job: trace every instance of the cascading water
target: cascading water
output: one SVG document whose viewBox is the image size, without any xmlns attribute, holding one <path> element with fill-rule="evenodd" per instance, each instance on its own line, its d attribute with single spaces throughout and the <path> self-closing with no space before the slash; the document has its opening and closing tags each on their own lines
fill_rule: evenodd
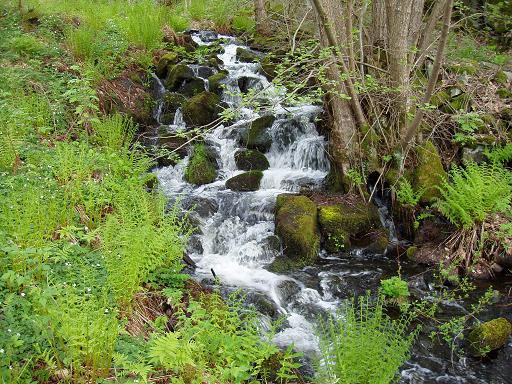
<svg viewBox="0 0 512 384">
<path fill-rule="evenodd" d="M 274 209 L 276 198 L 280 193 L 297 192 L 304 187 L 313 188 L 320 185 L 329 171 L 329 162 L 325 151 L 326 141 L 317 131 L 315 121 L 322 109 L 316 106 L 284 107 L 280 102 L 284 96 L 282 89 L 276 89 L 260 72 L 259 64 L 238 62 L 236 55 L 239 46 L 233 37 L 221 36 L 223 51 L 219 57 L 228 73 L 221 101 L 239 112 L 239 120 L 230 126 L 222 125 L 204 135 L 206 143 L 217 151 L 219 170 L 217 181 L 198 188 L 184 181 L 184 171 L 188 162 L 188 156 L 176 165 L 162 168 L 156 171 L 162 190 L 173 201 L 179 200 L 185 208 L 195 207 L 192 214 L 201 231 L 190 240 L 189 254 L 196 264 L 195 278 L 205 281 L 212 280 L 212 269 L 226 288 L 242 288 L 250 295 L 271 304 L 273 311 L 261 311 L 271 317 L 277 313 L 286 317 L 283 327 L 274 340 L 278 345 L 285 346 L 294 343 L 296 349 L 310 353 L 318 349 L 314 325 L 319 314 L 336 310 L 342 300 L 377 288 L 382 277 L 396 273 L 396 264 L 393 259 L 356 250 L 343 255 L 334 256 L 322 254 L 319 264 L 284 276 L 269 272 L 266 268 L 281 252 L 279 240 L 274 235 Z M 276 118 L 270 130 L 272 144 L 266 155 L 271 166 L 265 172 L 257 192 L 236 192 L 226 188 L 226 180 L 241 173 L 235 164 L 234 153 L 240 149 L 239 132 L 261 115 L 255 110 L 242 106 L 239 84 L 241 78 L 249 88 L 256 89 L 257 99 L 268 105 Z M 439 351 L 429 351 L 432 345 L 425 336 L 414 350 L 410 361 L 402 372 L 401 383 L 504 383 L 505 381 L 487 381 L 493 375 L 491 371 L 469 366 L 466 361 L 451 362 Z M 219 38 L 214 33 L 192 33 L 193 40 L 200 45 L 208 45 Z M 173 123 L 166 128 L 170 133 L 187 129 L 180 109 L 175 114 Z M 432 289 L 420 276 L 415 291 L 422 297 L 428 297 Z M 190 66 L 196 76 L 203 79 L 206 91 L 209 86 L 204 67 Z M 157 78 L 157 94 L 162 98 L 166 90 Z M 378 200 L 383 219 L 388 217 L 385 203 Z M 160 104 L 155 113 L 158 122 L 162 109 Z M 403 274 L 415 274 L 414 270 Z M 508 375 L 506 369 L 501 377 Z"/>
</svg>

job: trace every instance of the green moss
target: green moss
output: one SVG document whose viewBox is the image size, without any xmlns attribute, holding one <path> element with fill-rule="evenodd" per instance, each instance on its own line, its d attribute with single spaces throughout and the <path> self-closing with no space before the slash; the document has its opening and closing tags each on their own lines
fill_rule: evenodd
<svg viewBox="0 0 512 384">
<path fill-rule="evenodd" d="M 183 116 L 187 125 L 196 127 L 209 125 L 218 118 L 220 98 L 218 95 L 210 92 L 203 92 L 186 101 L 183 106 Z"/>
<path fill-rule="evenodd" d="M 461 111 L 469 112 L 471 106 L 473 102 L 471 95 L 467 94 L 466 92 L 455 97 L 453 97 L 449 103 L 444 105 L 441 109 L 446 113 L 452 113 L 456 112 Z"/>
<path fill-rule="evenodd" d="M 480 324 L 473 329 L 469 335 L 468 338 L 470 345 L 471 352 L 475 355 L 480 356 L 484 355 L 488 352 L 499 348 L 506 344 L 512 333 L 512 325 L 506 318 L 499 318 Z"/>
<path fill-rule="evenodd" d="M 258 55 L 251 51 L 247 49 L 241 47 L 237 47 L 236 55 L 237 59 L 241 62 L 250 63 L 259 62 L 260 59 Z"/>
<path fill-rule="evenodd" d="M 184 64 L 178 64 L 169 68 L 167 77 L 165 81 L 165 86 L 172 91 L 176 91 L 181 85 L 185 80 L 191 80 L 195 78 L 194 74 L 191 68 Z"/>
<path fill-rule="evenodd" d="M 278 258 L 271 267 L 272 270 L 284 270 L 290 268 L 300 268 L 312 264 L 317 260 L 320 249 L 320 235 L 318 229 L 317 208 L 315 203 L 305 196 L 301 196 L 285 194 L 278 196 L 276 207 L 276 233 L 281 238 L 283 245 L 285 258 Z"/>
<path fill-rule="evenodd" d="M 447 71 L 450 72 L 457 74 L 461 74 L 474 75 L 478 72 L 478 67 L 476 63 L 472 62 L 458 62 L 451 65 L 447 68 Z"/>
<path fill-rule="evenodd" d="M 226 187 L 234 191 L 239 191 L 243 192 L 256 191 L 259 189 L 261 180 L 263 176 L 263 172 L 259 170 L 253 170 L 233 177 L 226 181 Z"/>
<path fill-rule="evenodd" d="M 245 171 L 258 170 L 262 171 L 267 170 L 270 166 L 269 162 L 265 155 L 258 151 L 254 150 L 243 150 L 235 152 L 235 161 L 238 168 Z"/>
<path fill-rule="evenodd" d="M 418 164 L 413 175 L 414 191 L 425 190 L 420 201 L 423 203 L 428 203 L 440 195 L 438 188 L 447 176 L 442 164 L 440 155 L 436 147 L 431 141 L 427 141 L 424 145 L 417 148 Z"/>
<path fill-rule="evenodd" d="M 208 78 L 209 86 L 209 90 L 215 93 L 219 93 L 223 90 L 222 86 L 224 81 L 227 77 L 228 76 L 228 72 L 224 70 L 213 75 Z"/>
<path fill-rule="evenodd" d="M 267 56 L 262 60 L 261 65 L 263 72 L 263 73 L 270 81 L 274 79 L 277 75 L 277 66 L 272 60 L 270 56 Z"/>
<path fill-rule="evenodd" d="M 449 93 L 446 89 L 443 89 L 432 96 L 431 99 L 430 104 L 439 107 L 449 102 L 451 98 L 451 97 Z"/>
<path fill-rule="evenodd" d="M 512 91 L 509 89 L 505 87 L 504 87 L 497 89 L 496 93 L 500 98 L 505 99 L 512 98 Z"/>
<path fill-rule="evenodd" d="M 157 77 L 164 78 L 168 75 L 169 71 L 169 66 L 171 66 L 178 63 L 179 61 L 179 57 L 178 53 L 174 52 L 169 52 L 165 54 L 159 59 L 156 70 Z"/>
<path fill-rule="evenodd" d="M 416 246 L 411 246 L 407 248 L 406 255 L 409 260 L 414 260 L 414 256 L 419 247 Z"/>
<path fill-rule="evenodd" d="M 217 176 L 217 172 L 215 159 L 204 144 L 199 144 L 194 147 L 192 155 L 185 171 L 184 177 L 186 181 L 192 184 L 199 185 L 209 184 L 215 180 Z"/>
<path fill-rule="evenodd" d="M 319 207 L 319 221 L 325 247 L 328 252 L 334 253 L 351 246 L 351 240 L 364 237 L 378 227 L 379 219 L 378 214 L 374 206 L 368 205 L 360 201 L 355 204 L 339 204 Z"/>
<path fill-rule="evenodd" d="M 494 78 L 494 81 L 501 85 L 506 85 L 508 81 L 508 78 L 505 72 L 501 70 L 497 72 Z"/>
</svg>

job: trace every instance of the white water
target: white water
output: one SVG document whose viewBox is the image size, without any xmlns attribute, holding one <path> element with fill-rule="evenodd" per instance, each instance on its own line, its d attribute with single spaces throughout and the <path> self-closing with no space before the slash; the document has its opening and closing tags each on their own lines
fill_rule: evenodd
<svg viewBox="0 0 512 384">
<path fill-rule="evenodd" d="M 187 157 L 177 166 L 160 169 L 157 174 L 164 192 L 172 199 L 183 198 L 193 202 L 209 204 L 218 208 L 215 212 L 195 216 L 199 221 L 202 235 L 197 236 L 202 249 L 195 250 L 190 256 L 197 263 L 196 278 L 212 278 L 211 269 L 225 286 L 239 287 L 264 294 L 274 302 L 279 312 L 286 316 L 288 326 L 275 336 L 275 343 L 284 346 L 293 343 L 298 350 L 313 351 L 318 348 L 313 326 L 304 316 L 313 316 L 310 312 L 304 313 L 303 308 L 333 309 L 337 306 L 335 300 L 324 301 L 320 293 L 289 277 L 269 272 L 266 268 L 281 251 L 275 247 L 274 224 L 274 205 L 278 194 L 299 190 L 304 186 L 313 186 L 321 184 L 329 170 L 329 162 L 325 152 L 326 140 L 318 134 L 314 121 L 322 109 L 311 105 L 284 107 L 280 102 L 284 91 L 276 89 L 259 72 L 259 64 L 237 62 L 236 57 L 237 43 L 232 39 L 227 39 L 223 52 L 219 56 L 229 74 L 222 98 L 229 105 L 240 110 L 240 120 L 231 126 L 220 126 L 206 136 L 205 141 L 218 152 L 219 176 L 214 183 L 199 187 L 192 186 L 183 180 L 183 173 L 188 161 Z M 252 85 L 258 90 L 258 97 L 276 117 L 270 132 L 274 143 L 266 154 L 271 168 L 265 172 L 259 190 L 255 192 L 235 192 L 225 188 L 226 180 L 242 172 L 237 169 L 234 159 L 235 152 L 241 149 L 237 133 L 261 114 L 242 106 L 238 81 L 241 77 L 250 78 Z M 283 300 L 280 285 L 287 280 L 294 280 L 299 292 L 291 299 Z M 198 44 L 208 44 L 195 34 L 194 39 Z M 205 80 L 205 90 L 209 86 Z M 181 119 L 179 125 L 184 126 Z"/>
</svg>

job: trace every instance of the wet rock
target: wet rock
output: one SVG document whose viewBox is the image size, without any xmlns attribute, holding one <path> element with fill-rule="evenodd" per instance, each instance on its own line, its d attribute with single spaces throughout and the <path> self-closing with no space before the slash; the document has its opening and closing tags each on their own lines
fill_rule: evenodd
<svg viewBox="0 0 512 384">
<path fill-rule="evenodd" d="M 217 212 L 219 207 L 217 202 L 215 200 L 204 197 L 197 196 L 193 196 L 192 198 L 185 200 L 182 204 L 183 209 L 188 211 L 192 211 L 193 213 L 198 215 L 199 217 L 206 218 L 211 216 Z"/>
<path fill-rule="evenodd" d="M 201 31 L 199 32 L 199 36 L 203 42 L 210 43 L 216 41 L 218 38 L 218 34 L 214 31 L 204 30 L 206 31 Z"/>
<path fill-rule="evenodd" d="M 208 78 L 209 86 L 209 90 L 214 93 L 219 94 L 223 91 L 223 86 L 228 76 L 228 72 L 224 70 L 223 70 L 209 77 Z"/>
<path fill-rule="evenodd" d="M 168 125 L 173 123 L 175 114 L 175 113 L 179 107 L 180 109 L 186 100 L 186 97 L 179 93 L 172 92 L 170 93 L 166 93 L 163 97 L 162 114 L 159 121 L 163 124 Z"/>
<path fill-rule="evenodd" d="M 264 174 L 261 171 L 253 170 L 233 177 L 226 181 L 226 187 L 234 191 L 244 192 L 255 191 L 259 189 L 261 180 Z"/>
<path fill-rule="evenodd" d="M 257 119 L 252 122 L 250 128 L 243 132 L 241 136 L 242 145 L 250 149 L 254 149 L 263 152 L 265 152 L 269 150 L 272 144 L 272 139 L 268 131 L 272 126 L 275 120 L 275 116 L 268 115 L 267 116 L 263 116 Z"/>
<path fill-rule="evenodd" d="M 188 255 L 197 254 L 202 254 L 203 252 L 203 248 L 200 236 L 196 235 L 192 235 L 194 236 L 191 236 L 187 244 L 186 254 Z"/>
<path fill-rule="evenodd" d="M 265 155 L 259 151 L 253 150 L 239 150 L 234 154 L 236 164 L 239 169 L 247 171 L 256 170 L 262 171 L 267 170 L 270 166 L 269 162 Z"/>
<path fill-rule="evenodd" d="M 372 235 L 375 230 L 381 229 L 381 225 L 377 209 L 374 205 L 365 203 L 361 198 L 355 201 L 345 202 L 341 202 L 337 204 L 320 206 L 318 214 L 323 241 L 325 248 L 328 252 L 335 253 L 354 245 L 363 246 L 365 242 L 367 245 L 372 243 Z"/>
<path fill-rule="evenodd" d="M 236 53 L 236 57 L 239 62 L 250 63 L 252 63 L 259 62 L 260 58 L 258 54 L 248 49 L 240 47 L 238 47 Z"/>
<path fill-rule="evenodd" d="M 196 79 L 193 70 L 188 66 L 184 64 L 179 64 L 172 66 L 169 70 L 165 83 L 166 88 L 172 91 L 177 91 L 186 81 L 190 81 Z"/>
<path fill-rule="evenodd" d="M 480 324 L 473 329 L 468 336 L 469 347 L 472 354 L 476 356 L 482 356 L 491 351 L 500 348 L 506 344 L 512 334 L 512 324 L 505 318 L 497 318 Z"/>
<path fill-rule="evenodd" d="M 263 85 L 260 79 L 255 77 L 246 76 L 242 76 L 237 81 L 240 91 L 245 94 L 252 90 L 256 92 L 263 90 Z"/>
<path fill-rule="evenodd" d="M 177 91 L 187 97 L 192 97 L 204 91 L 205 91 L 205 83 L 203 79 L 197 78 L 193 78 L 195 79 L 188 80 L 184 82 L 182 86 L 177 89 Z"/>
<path fill-rule="evenodd" d="M 277 76 L 277 72 L 276 67 L 277 69 L 277 64 L 273 62 L 271 57 L 270 56 L 266 56 L 261 62 L 262 71 L 261 71 L 264 76 L 266 76 L 269 81 L 271 81 Z"/>
<path fill-rule="evenodd" d="M 189 126 L 196 127 L 205 126 L 212 123 L 218 118 L 220 98 L 218 95 L 210 92 L 203 92 L 186 101 L 183 107 L 183 114 L 184 120 Z"/>
<path fill-rule="evenodd" d="M 317 208 L 315 203 L 305 196 L 284 194 L 277 197 L 276 206 L 276 233 L 280 238 L 282 242 L 284 250 L 284 257 L 277 258 L 269 268 L 274 271 L 285 271 L 290 269 L 303 267 L 312 264 L 317 260 L 320 249 L 320 234 L 318 229 Z"/>
<path fill-rule="evenodd" d="M 281 282 L 280 282 L 277 287 L 279 297 L 281 301 L 281 304 L 286 304 L 290 302 L 293 297 L 299 293 L 300 293 L 301 289 L 300 287 L 295 281 L 291 280 L 286 280 Z"/>
<path fill-rule="evenodd" d="M 462 157 L 463 161 L 467 162 L 469 161 L 473 162 L 480 163 L 486 160 L 485 151 L 485 147 L 481 145 L 477 145 L 477 146 L 473 148 L 465 147 L 463 149 Z"/>
<path fill-rule="evenodd" d="M 258 312 L 271 318 L 272 319 L 276 319 L 279 313 L 278 309 L 275 303 L 269 299 L 266 295 L 256 292 L 248 292 L 246 299 L 246 303 L 253 306 Z"/>
<path fill-rule="evenodd" d="M 440 155 L 436 147 L 431 141 L 427 141 L 423 146 L 417 148 L 418 164 L 413 175 L 413 183 L 416 191 L 423 190 L 424 192 L 421 198 L 421 203 L 428 203 L 436 197 L 440 197 L 440 193 L 437 187 L 439 187 L 447 176 L 442 164 Z"/>
<path fill-rule="evenodd" d="M 169 67 L 172 67 L 178 63 L 180 59 L 178 53 L 174 52 L 169 52 L 165 54 L 158 60 L 158 62 L 156 70 L 156 75 L 160 78 L 166 78 L 169 72 Z"/>
<path fill-rule="evenodd" d="M 206 79 L 215 74 L 215 73 L 214 69 L 208 66 L 200 65 L 194 67 L 194 70 L 197 76 L 201 78 Z"/>
<path fill-rule="evenodd" d="M 187 182 L 197 185 L 202 185 L 211 183 L 217 178 L 217 166 L 215 157 L 207 147 L 203 144 L 199 144 L 194 147 L 193 152 L 184 174 L 184 177 Z"/>
</svg>

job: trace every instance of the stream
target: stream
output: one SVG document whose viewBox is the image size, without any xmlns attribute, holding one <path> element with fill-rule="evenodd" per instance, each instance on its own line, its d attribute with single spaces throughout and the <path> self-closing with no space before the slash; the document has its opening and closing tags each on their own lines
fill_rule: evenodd
<svg viewBox="0 0 512 384">
<path fill-rule="evenodd" d="M 198 45 L 207 45 L 222 37 L 223 52 L 218 55 L 228 75 L 222 97 L 223 102 L 240 111 L 238 120 L 230 126 L 222 125 L 208 132 L 204 138 L 208 146 L 215 149 L 219 170 L 217 181 L 198 187 L 184 181 L 184 171 L 189 157 L 174 166 L 162 167 L 155 171 L 163 191 L 172 203 L 179 200 L 185 210 L 195 206 L 191 217 L 201 230 L 191 238 L 188 253 L 197 265 L 193 277 L 207 285 L 213 283 L 212 269 L 226 292 L 241 288 L 247 295 L 247 300 L 261 312 L 263 320 L 266 324 L 282 315 L 286 319 L 275 336 L 274 343 L 283 347 L 293 344 L 296 349 L 311 357 L 319 350 L 314 326 L 320 314 L 334 313 L 343 300 L 378 288 L 381 279 L 396 275 L 397 261 L 393 255 L 373 254 L 362 249 L 353 249 L 342 254 L 330 255 L 322 251 L 318 264 L 284 275 L 276 274 L 265 269 L 281 251 L 279 240 L 274 233 L 274 209 L 276 198 L 281 193 L 299 192 L 303 188 L 320 188 L 331 166 L 326 152 L 327 140 L 318 133 L 315 122 L 322 111 L 320 107 L 312 105 L 290 107 L 281 104 L 282 94 L 260 72 L 260 64 L 239 62 L 235 54 L 240 45 L 233 37 L 219 36 L 211 32 L 196 32 L 191 35 Z M 482 361 L 467 357 L 452 357 L 448 348 L 432 342 L 428 336 L 433 325 L 426 323 L 415 345 L 410 360 L 402 367 L 400 383 L 512 383 L 512 342 L 491 359 Z M 254 192 L 235 192 L 225 187 L 226 180 L 243 172 L 236 168 L 234 153 L 241 148 L 239 141 L 240 132 L 262 114 L 258 110 L 242 107 L 239 86 L 240 78 L 259 92 L 257 97 L 272 107 L 271 112 L 276 118 L 270 130 L 272 145 L 266 154 L 271 167 L 264 172 L 259 191 Z M 404 265 L 402 271 L 403 277 L 410 280 L 413 296 L 429 298 L 434 290 L 430 275 L 422 268 Z M 510 307 L 505 306 L 509 299 L 510 283 L 497 281 L 494 285 L 502 294 L 495 304 L 483 313 L 484 319 L 510 315 Z M 488 287 L 483 282 L 466 302 L 447 304 L 441 309 L 442 317 L 465 314 L 468 307 Z M 179 109 L 174 117 L 174 122 L 166 128 L 170 134 L 188 129 Z M 191 66 L 197 77 L 201 78 L 201 67 Z M 159 80 L 158 92 L 161 98 L 166 91 Z M 161 111 L 161 106 L 156 111 L 157 120 Z M 205 90 L 209 86 L 205 77 Z"/>
</svg>

